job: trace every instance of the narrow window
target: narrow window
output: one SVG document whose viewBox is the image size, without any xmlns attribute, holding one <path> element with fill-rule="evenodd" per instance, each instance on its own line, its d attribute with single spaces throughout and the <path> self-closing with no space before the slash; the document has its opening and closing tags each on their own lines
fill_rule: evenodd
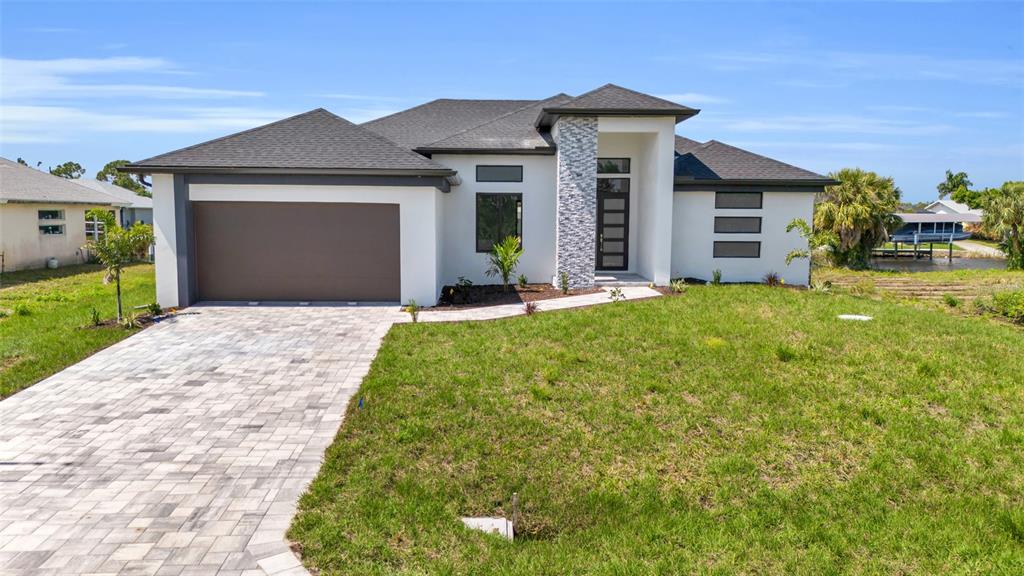
<svg viewBox="0 0 1024 576">
<path fill-rule="evenodd" d="M 715 209 L 762 209 L 762 192 L 726 192 L 716 192 L 715 205 Z"/>
<path fill-rule="evenodd" d="M 630 178 L 599 178 L 597 181 L 597 191 L 601 193 L 614 193 L 625 194 L 630 192 Z"/>
<path fill-rule="evenodd" d="M 492 250 L 494 244 L 503 240 L 509 236 L 518 236 L 522 243 L 522 223 L 523 215 L 522 194 L 478 193 L 476 197 L 476 252 L 488 252 Z"/>
<path fill-rule="evenodd" d="M 523 182 L 523 166 L 519 165 L 476 165 L 476 182 Z"/>
<path fill-rule="evenodd" d="M 38 220 L 64 220 L 64 210 L 38 210 Z"/>
<path fill-rule="evenodd" d="M 759 258 L 761 242 L 727 241 L 715 241 L 713 251 L 714 258 Z"/>
<path fill-rule="evenodd" d="M 761 217 L 715 217 L 714 224 L 714 232 L 727 234 L 736 233 L 752 233 L 756 234 L 761 232 Z"/>
<path fill-rule="evenodd" d="M 630 158 L 598 158 L 597 170 L 598 174 L 630 174 Z"/>
<path fill-rule="evenodd" d="M 63 235 L 64 233 L 65 227 L 62 223 L 61 225 L 40 225 L 39 230 L 40 234 L 45 235 Z"/>
</svg>

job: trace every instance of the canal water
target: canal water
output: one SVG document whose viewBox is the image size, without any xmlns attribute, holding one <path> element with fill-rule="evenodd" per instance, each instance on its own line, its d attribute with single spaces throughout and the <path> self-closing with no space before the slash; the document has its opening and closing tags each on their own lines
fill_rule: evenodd
<svg viewBox="0 0 1024 576">
<path fill-rule="evenodd" d="M 947 258 L 936 257 L 932 260 L 926 259 L 915 260 L 911 258 L 891 259 L 873 258 L 870 264 L 872 269 L 911 272 L 927 272 L 949 270 L 972 270 L 1005 269 L 1006 265 L 1006 259 L 984 258 L 959 258 L 954 256 L 951 261 Z"/>
</svg>

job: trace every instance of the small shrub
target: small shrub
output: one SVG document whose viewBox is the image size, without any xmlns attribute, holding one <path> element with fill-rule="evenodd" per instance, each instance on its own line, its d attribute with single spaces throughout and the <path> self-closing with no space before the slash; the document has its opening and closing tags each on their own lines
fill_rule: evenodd
<svg viewBox="0 0 1024 576">
<path fill-rule="evenodd" d="M 524 274 L 519 274 L 519 275 L 517 279 L 517 283 L 520 288 L 524 289 L 527 287 L 528 283 L 528 279 L 526 275 Z"/>
<path fill-rule="evenodd" d="M 991 308 L 993 312 L 1009 319 L 1014 322 L 1024 324 L 1024 290 L 1011 291 L 1001 292 L 993 294 Z"/>
<path fill-rule="evenodd" d="M 524 312 L 527 316 L 531 316 L 539 311 L 537 303 L 532 301 L 524 303 Z"/>
<path fill-rule="evenodd" d="M 827 293 L 831 291 L 832 285 L 831 281 L 813 281 L 810 287 L 813 292 L 820 293 Z"/>
<path fill-rule="evenodd" d="M 90 321 L 93 326 L 98 326 L 101 324 L 101 320 L 100 315 L 97 309 L 93 307 L 90 313 Z"/>
<path fill-rule="evenodd" d="M 680 294 L 686 291 L 687 287 L 686 283 L 681 279 L 675 279 L 670 282 L 670 291 L 676 294 Z"/>
<path fill-rule="evenodd" d="M 17 302 L 13 307 L 13 313 L 17 316 L 27 316 L 31 315 L 32 311 L 28 304 L 24 302 Z"/>
<path fill-rule="evenodd" d="M 129 311 L 123 315 L 120 321 L 121 326 L 126 329 L 133 329 L 141 327 L 140 319 L 138 313 L 133 311 Z"/>
<path fill-rule="evenodd" d="M 621 287 L 614 287 L 609 292 L 609 297 L 613 302 L 617 302 L 623 300 L 626 298 L 622 291 Z"/>
<path fill-rule="evenodd" d="M 946 293 L 948 294 L 943 294 L 943 302 L 949 307 L 954 308 L 960 306 L 960 300 L 956 296 Z"/>
<path fill-rule="evenodd" d="M 722 273 L 720 269 L 715 269 L 712 273 L 712 282 L 711 280 L 712 285 L 720 285 L 722 281 Z"/>
<path fill-rule="evenodd" d="M 775 354 L 778 360 L 782 362 L 788 362 L 796 358 L 797 354 L 795 350 L 788 346 L 783 344 L 776 347 Z"/>
<path fill-rule="evenodd" d="M 159 304 L 154 302 L 147 305 L 146 309 L 149 314 L 153 316 L 158 316 L 162 314 L 163 310 Z"/>
<path fill-rule="evenodd" d="M 420 311 L 420 307 L 414 299 L 410 299 L 408 303 L 405 308 L 405 310 L 410 316 L 413 323 L 418 323 L 418 315 Z"/>
<path fill-rule="evenodd" d="M 516 236 L 510 235 L 501 241 L 494 244 L 488 256 L 489 260 L 489 265 L 485 272 L 488 277 L 497 276 L 501 278 L 503 290 L 507 291 L 511 279 L 523 251 L 520 239 Z"/>
<path fill-rule="evenodd" d="M 10 315 L 10 311 L 6 309 L 0 309 L 0 319 L 8 317 Z"/>
<path fill-rule="evenodd" d="M 568 294 L 570 289 L 569 282 L 569 277 L 567 273 L 563 271 L 559 273 L 559 287 L 563 295 L 564 294 Z"/>
<path fill-rule="evenodd" d="M 772 271 L 764 275 L 762 282 L 767 286 L 772 287 L 776 287 L 782 285 L 782 279 L 776 272 Z"/>
</svg>

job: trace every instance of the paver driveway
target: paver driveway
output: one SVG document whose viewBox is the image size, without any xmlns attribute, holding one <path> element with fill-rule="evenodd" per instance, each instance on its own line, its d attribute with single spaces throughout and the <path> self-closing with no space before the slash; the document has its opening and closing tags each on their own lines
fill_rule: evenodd
<svg viewBox="0 0 1024 576">
<path fill-rule="evenodd" d="M 403 315 L 394 307 L 197 307 L 141 332 L 0 403 L 0 574 L 249 574 L 306 573 L 284 543 L 284 533 L 294 513 L 297 498 L 314 475 L 387 329 Z"/>
</svg>

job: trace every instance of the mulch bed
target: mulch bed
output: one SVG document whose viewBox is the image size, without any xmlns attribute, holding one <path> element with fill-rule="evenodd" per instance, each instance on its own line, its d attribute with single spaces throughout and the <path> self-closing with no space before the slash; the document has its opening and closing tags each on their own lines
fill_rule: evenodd
<svg viewBox="0 0 1024 576">
<path fill-rule="evenodd" d="M 505 304 L 519 304 L 534 301 L 559 298 L 600 292 L 601 288 L 575 289 L 563 294 L 560 289 L 548 284 L 529 284 L 524 287 L 511 284 L 506 292 L 501 285 L 473 285 L 468 287 L 458 288 L 454 286 L 445 286 L 436 308 L 462 309 Z"/>
</svg>

